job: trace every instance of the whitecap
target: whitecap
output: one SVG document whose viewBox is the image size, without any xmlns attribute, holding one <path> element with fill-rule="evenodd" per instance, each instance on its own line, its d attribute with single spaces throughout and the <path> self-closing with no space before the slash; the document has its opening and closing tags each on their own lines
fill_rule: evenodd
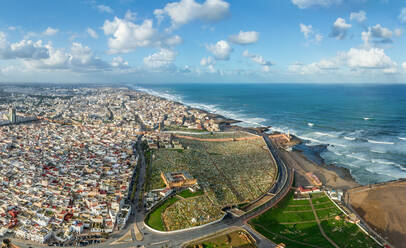
<svg viewBox="0 0 406 248">
<path fill-rule="evenodd" d="M 308 122 L 310 123 L 307 123 L 308 126 L 313 127 L 314 125 L 315 124 Z"/>
<path fill-rule="evenodd" d="M 406 141 L 406 137 L 398 137 L 399 140 L 403 140 Z"/>
<path fill-rule="evenodd" d="M 344 136 L 344 139 L 352 141 L 356 139 L 357 138 Z"/>
<path fill-rule="evenodd" d="M 315 134 L 322 136 L 327 136 L 336 138 L 337 136 L 332 134 L 320 132 L 315 132 Z"/>
<path fill-rule="evenodd" d="M 367 159 L 360 157 L 349 154 L 345 156 L 352 158 L 359 160 L 366 161 L 367 161 Z"/>
<path fill-rule="evenodd" d="M 383 144 L 392 145 L 395 143 L 393 142 L 380 141 L 370 140 L 368 138 L 368 142 L 370 143 L 379 144 Z"/>
<path fill-rule="evenodd" d="M 384 154 L 387 152 L 376 150 L 371 149 L 371 152 L 383 154 Z"/>
<path fill-rule="evenodd" d="M 366 117 L 362 118 L 365 120 L 370 120 L 372 118 Z"/>
<path fill-rule="evenodd" d="M 306 140 L 307 140 L 318 143 L 324 143 L 321 141 L 316 139 L 303 136 L 295 135 L 301 139 Z"/>
</svg>

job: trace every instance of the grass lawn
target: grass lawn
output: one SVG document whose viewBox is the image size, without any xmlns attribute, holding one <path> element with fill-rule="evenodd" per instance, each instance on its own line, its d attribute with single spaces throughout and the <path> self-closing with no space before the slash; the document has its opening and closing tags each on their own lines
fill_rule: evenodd
<svg viewBox="0 0 406 248">
<path fill-rule="evenodd" d="M 315 245 L 321 247 L 333 247 L 321 234 L 316 221 L 308 223 L 300 223 L 304 221 L 315 220 L 314 212 L 302 212 L 300 211 L 311 209 L 309 200 L 293 200 L 293 194 L 291 193 L 276 207 L 268 211 L 249 222 L 260 233 L 275 243 L 284 243 L 289 247 L 299 247 L 297 248 L 310 247 L 307 245 Z M 339 221 L 332 219 L 322 221 L 321 224 L 326 234 L 340 247 L 351 248 L 356 247 L 365 248 L 369 247 L 374 248 L 379 246 L 355 225 L 347 222 L 343 219 L 344 215 L 334 204 L 330 199 L 323 194 L 315 194 L 310 197 L 317 213 L 319 219 L 332 218 L 338 215 L 342 217 Z M 296 221 L 296 224 L 280 224 L 283 223 L 291 223 Z"/>
<path fill-rule="evenodd" d="M 354 224 L 341 221 L 331 220 L 326 221 L 322 221 L 321 224 L 327 235 L 336 242 L 337 245 L 344 248 L 376 248 L 381 247 L 376 243 Z"/>
<path fill-rule="evenodd" d="M 168 199 L 162 204 L 162 205 L 157 208 L 147 216 L 147 218 L 146 223 L 151 227 L 155 229 L 160 231 L 164 231 L 166 230 L 163 222 L 161 216 L 162 212 L 164 212 L 166 208 L 178 201 L 179 199 L 175 198 L 177 197 L 173 197 Z"/>
<path fill-rule="evenodd" d="M 197 191 L 193 192 L 192 192 L 188 189 L 186 190 L 185 190 L 179 193 L 178 195 L 184 198 L 195 197 L 195 196 L 199 196 L 204 194 L 204 191 L 202 190 Z"/>
</svg>

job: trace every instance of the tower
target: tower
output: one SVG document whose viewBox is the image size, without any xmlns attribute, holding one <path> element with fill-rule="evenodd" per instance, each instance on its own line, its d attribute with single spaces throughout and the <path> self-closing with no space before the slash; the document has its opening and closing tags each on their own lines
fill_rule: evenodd
<svg viewBox="0 0 406 248">
<path fill-rule="evenodd" d="M 17 120 L 16 119 L 16 109 L 13 107 L 9 109 L 9 121 L 14 124 L 14 122 L 15 124 Z"/>
</svg>

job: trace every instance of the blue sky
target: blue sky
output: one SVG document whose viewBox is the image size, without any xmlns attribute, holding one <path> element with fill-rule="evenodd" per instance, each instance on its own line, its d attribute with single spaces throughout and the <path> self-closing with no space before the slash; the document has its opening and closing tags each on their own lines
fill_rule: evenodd
<svg viewBox="0 0 406 248">
<path fill-rule="evenodd" d="M 176 1 L 124 0 L 111 1 L 93 0 L 43 0 L 39 1 L 25 0 L 1 0 L 0 5 L 0 82 L 132 82 L 136 83 L 213 82 L 305 82 L 328 83 L 406 83 L 405 33 L 406 29 L 406 1 L 384 0 L 268 0 L 246 1 L 212 0 L 180 0 Z"/>
</svg>

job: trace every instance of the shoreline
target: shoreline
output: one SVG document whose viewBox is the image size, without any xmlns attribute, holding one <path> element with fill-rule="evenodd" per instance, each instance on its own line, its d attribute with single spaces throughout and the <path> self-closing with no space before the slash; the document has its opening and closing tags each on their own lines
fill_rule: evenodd
<svg viewBox="0 0 406 248">
<path fill-rule="evenodd" d="M 320 175 L 323 184 L 333 187 L 336 186 L 341 189 L 347 189 L 361 185 L 354 178 L 351 174 L 349 169 L 331 164 L 326 164 L 324 160 L 321 156 L 322 151 L 314 153 L 310 155 L 306 152 L 295 150 L 295 147 L 294 150 L 290 152 L 295 159 L 305 164 L 310 170 Z M 126 85 L 124 86 L 130 90 L 139 92 L 181 105 L 186 106 L 188 109 L 195 110 L 205 113 L 214 119 L 219 123 L 223 125 L 220 131 L 244 131 L 257 134 L 261 134 L 270 131 L 271 126 L 263 127 L 249 127 L 239 126 L 238 124 L 244 122 L 242 121 L 226 117 L 220 114 L 212 113 L 206 110 L 190 106 L 184 103 L 153 94 L 136 88 L 134 86 Z M 304 140 L 295 136 L 295 138 L 299 140 L 301 145 L 306 145 Z M 327 150 L 327 144 L 318 146 L 324 146 Z M 272 131 L 272 133 L 277 133 L 279 132 Z M 311 149 L 311 146 L 306 146 L 310 149 Z M 314 161 L 314 159 L 318 160 L 319 162 Z M 337 179 L 338 176 L 341 179 Z M 324 171 L 329 171 L 329 173 Z M 336 183 L 332 182 L 336 181 Z"/>
</svg>

